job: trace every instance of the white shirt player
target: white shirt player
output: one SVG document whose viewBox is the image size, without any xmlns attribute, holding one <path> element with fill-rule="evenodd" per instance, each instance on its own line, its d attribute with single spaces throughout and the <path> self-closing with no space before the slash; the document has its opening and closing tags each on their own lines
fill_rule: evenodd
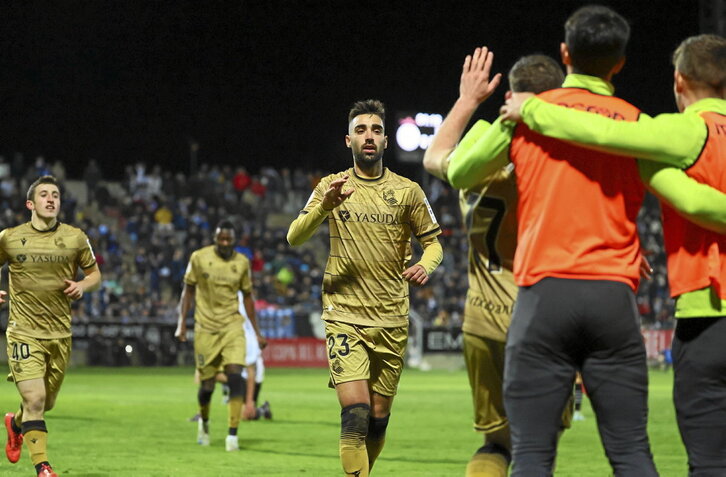
<svg viewBox="0 0 726 477">
<path fill-rule="evenodd" d="M 246 344 L 246 366 L 255 365 L 256 370 L 255 383 L 262 383 L 264 378 L 264 365 L 261 351 L 256 334 L 247 316 L 243 301 L 243 293 L 238 290 L 239 307 L 239 311 L 245 318 L 243 327 L 245 332 Z M 243 378 L 247 379 L 247 369 L 245 368 L 242 372 Z"/>
</svg>

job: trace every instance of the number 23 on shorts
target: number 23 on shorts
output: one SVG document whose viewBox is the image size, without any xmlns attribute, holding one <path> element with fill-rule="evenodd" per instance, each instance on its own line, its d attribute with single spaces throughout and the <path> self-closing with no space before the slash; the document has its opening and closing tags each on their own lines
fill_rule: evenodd
<svg viewBox="0 0 726 477">
<path fill-rule="evenodd" d="M 331 360 L 336 358 L 336 356 L 347 356 L 350 352 L 350 347 L 348 343 L 348 335 L 340 333 L 335 335 L 332 334 L 328 336 L 327 340 L 329 357 Z"/>
</svg>

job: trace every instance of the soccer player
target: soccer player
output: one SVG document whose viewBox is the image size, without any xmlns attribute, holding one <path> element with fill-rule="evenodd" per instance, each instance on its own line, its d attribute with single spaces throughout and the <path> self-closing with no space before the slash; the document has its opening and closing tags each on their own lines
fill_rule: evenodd
<svg viewBox="0 0 726 477">
<path fill-rule="evenodd" d="M 726 475 L 726 381 L 726 356 L 722 349 L 726 334 L 726 235 L 726 159 L 726 39 L 715 35 L 700 35 L 684 40 L 673 54 L 675 99 L 680 113 L 660 115 L 654 118 L 641 114 L 637 122 L 622 122 L 549 104 L 538 99 L 527 100 L 522 107 L 522 116 L 531 130 L 616 154 L 633 155 L 647 160 L 640 161 L 641 177 L 654 193 L 663 200 L 663 223 L 671 294 L 676 300 L 677 325 L 673 345 L 674 375 L 674 397 L 679 428 L 689 459 L 690 476 Z M 674 180 L 684 174 L 717 189 L 705 187 L 699 191 L 686 190 Z M 685 219 L 672 208 L 689 201 L 688 212 L 698 212 L 696 220 L 702 225 L 722 234 L 711 232 Z M 503 109 L 508 118 L 518 119 L 520 99 Z"/>
<path fill-rule="evenodd" d="M 476 431 L 484 433 L 484 444 L 472 457 L 467 466 L 466 475 L 470 477 L 506 477 L 511 454 L 511 444 L 509 426 L 504 407 L 502 391 L 504 369 L 504 345 L 517 292 L 512 269 L 517 234 L 516 211 L 517 198 L 515 174 L 510 164 L 487 177 L 474 186 L 460 191 L 460 206 L 468 236 L 469 248 L 469 286 L 464 312 L 464 352 L 473 398 Z M 479 119 L 457 146 L 466 126 L 479 105 L 489 97 L 500 81 L 500 74 L 489 80 L 493 54 L 483 46 L 466 58 L 461 76 L 459 97 L 439 129 L 424 157 L 424 167 L 430 173 L 446 181 L 449 157 L 456 148 L 465 149 L 474 144 L 490 125 Z M 564 78 L 561 67 L 551 58 L 543 55 L 529 55 L 518 60 L 508 74 L 511 91 L 543 91 L 560 87 Z"/>
<path fill-rule="evenodd" d="M 292 246 L 300 245 L 310 238 L 326 218 L 329 222 L 330 252 L 324 276 L 322 301 L 326 332 L 331 385 L 335 388 L 341 408 L 340 456 L 345 475 L 366 477 L 383 447 L 392 404 L 402 369 L 408 329 L 409 285 L 423 286 L 442 259 L 442 250 L 437 238 L 440 228 L 420 186 L 384 167 L 382 159 L 387 143 L 384 126 L 385 112 L 383 104 L 375 99 L 355 102 L 349 113 L 346 145 L 352 150 L 353 168 L 323 178 L 312 193 L 300 215 L 291 224 L 287 238 Z M 422 244 L 423 254 L 419 261 L 411 266 L 411 233 Z"/>
<path fill-rule="evenodd" d="M 28 448 L 32 462 L 39 477 L 53 477 L 57 475 L 51 467 L 47 454 L 48 429 L 43 415 L 54 407 L 69 360 L 71 348 L 71 301 L 80 299 L 84 293 L 99 288 L 101 274 L 87 236 L 80 229 L 57 221 L 61 206 L 61 193 L 58 182 L 53 176 L 46 175 L 35 180 L 28 188 L 26 206 L 31 212 L 30 222 L 0 231 L 0 263 L 8 263 L 11 307 L 6 335 L 11 380 L 15 383 L 21 398 L 20 411 L 5 414 L 5 425 L 8 436 L 6 454 L 9 461 L 15 463 L 19 460 L 23 441 Z M 79 267 L 83 271 L 84 279 L 75 280 Z M 1 294 L 0 302 L 4 302 L 5 291 Z"/>
<path fill-rule="evenodd" d="M 514 275 L 520 290 L 506 341 L 504 389 L 505 406 L 510 423 L 513 452 L 512 476 L 551 475 L 561 415 L 572 393 L 575 372 L 580 370 L 596 413 L 602 442 L 616 476 L 657 476 L 647 435 L 647 371 L 645 349 L 640 333 L 634 293 L 639 280 L 641 259 L 636 220 L 644 192 L 634 159 L 612 156 L 607 164 L 592 157 L 595 153 L 532 133 L 524 125 L 510 126 L 497 119 L 473 147 L 452 155 L 447 176 L 454 188 L 468 187 L 512 161 L 516 171 L 518 198 L 518 243 L 514 261 Z M 540 94 L 551 102 L 578 103 L 634 121 L 640 112 L 632 105 L 613 97 L 612 77 L 622 68 L 630 29 L 626 21 L 614 11 L 604 6 L 587 6 L 579 9 L 566 21 L 562 57 L 568 73 L 562 87 Z"/>
<path fill-rule="evenodd" d="M 269 420 L 272 416 L 269 402 L 265 401 L 262 406 L 257 407 L 258 398 L 264 378 L 264 363 L 260 345 L 251 322 L 247 317 L 243 293 L 238 290 L 239 311 L 245 319 L 243 324 L 246 346 L 245 358 L 246 362 L 241 374 L 243 381 L 243 393 L 246 404 L 252 402 L 253 406 L 244 406 L 242 417 L 246 420 L 256 420 L 262 418 Z M 228 404 L 230 390 L 224 368 L 218 368 L 215 377 L 215 382 L 222 384 L 223 394 L 222 404 Z M 198 422 L 201 418 L 199 412 L 188 420 Z M 195 381 L 200 383 L 199 371 L 195 370 Z M 248 376 L 254 376 L 253 384 L 248 384 Z"/>
<path fill-rule="evenodd" d="M 244 306 L 261 346 L 266 343 L 265 338 L 260 334 L 256 319 L 249 262 L 247 258 L 234 250 L 236 231 L 231 221 L 223 220 L 217 225 L 214 235 L 214 244 L 200 249 L 192 253 L 184 278 L 184 287 L 180 300 L 180 314 L 175 335 L 181 342 L 186 341 L 186 316 L 194 305 L 195 335 L 194 345 L 196 365 L 201 380 L 198 396 L 201 418 L 198 424 L 198 443 L 205 446 L 210 444 L 209 429 L 209 409 L 215 383 L 215 375 L 219 367 L 223 367 L 230 390 L 228 406 L 228 434 L 225 441 L 226 451 L 239 451 L 237 432 L 244 401 L 246 415 L 253 415 L 255 411 L 251 400 L 246 400 L 241 373 L 246 363 L 245 358 L 246 347 L 243 326 L 244 317 L 239 311 L 238 290 L 244 294 Z"/>
</svg>

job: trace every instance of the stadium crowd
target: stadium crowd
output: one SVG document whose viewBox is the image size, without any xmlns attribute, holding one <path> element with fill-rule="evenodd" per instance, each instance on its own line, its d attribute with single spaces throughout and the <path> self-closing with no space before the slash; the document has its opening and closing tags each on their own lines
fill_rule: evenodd
<svg viewBox="0 0 726 477">
<path fill-rule="evenodd" d="M 61 220 L 86 230 L 103 271 L 103 284 L 98 292 L 86 295 L 76 306 L 74 321 L 81 322 L 97 321 L 134 322 L 149 319 L 172 323 L 176 319 L 178 298 L 186 265 L 192 251 L 211 242 L 211 230 L 220 219 L 229 218 L 239 227 L 238 251 L 247 254 L 251 263 L 258 307 L 278 307 L 292 310 L 296 316 L 306 317 L 319 311 L 322 274 L 329 245 L 325 233 L 320 233 L 304 247 L 292 249 L 284 238 L 289 223 L 303 205 L 322 172 L 264 167 L 254 174 L 242 167 L 222 166 L 203 163 L 193 176 L 139 163 L 128 167 L 120 187 L 112 187 L 113 182 L 103 180 L 102 168 L 92 159 L 83 171 L 82 179 L 85 184 L 85 201 L 64 190 Z M 443 230 L 440 239 L 444 249 L 444 260 L 432 278 L 432 286 L 412 289 L 412 307 L 428 324 L 459 327 L 467 285 L 467 240 L 460 223 L 457 192 L 433 179 L 425 190 Z M 654 269 L 653 278 L 640 284 L 638 302 L 644 326 L 656 328 L 673 327 L 673 301 L 669 298 L 658 202 L 649 195 L 640 214 L 639 227 L 643 249 Z M 27 221 L 23 192 L 31 181 L 48 172 L 63 181 L 68 177 L 64 165 L 58 161 L 50 164 L 40 155 L 27 166 L 22 155 L 17 153 L 10 162 L 0 155 L 0 230 Z M 296 334 L 310 333 L 308 320 L 303 320 Z"/>
</svg>

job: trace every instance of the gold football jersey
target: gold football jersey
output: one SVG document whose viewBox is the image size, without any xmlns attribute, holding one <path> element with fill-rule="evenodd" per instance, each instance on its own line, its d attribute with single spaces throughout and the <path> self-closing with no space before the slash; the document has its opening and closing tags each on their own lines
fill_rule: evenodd
<svg viewBox="0 0 726 477">
<path fill-rule="evenodd" d="M 517 198 L 516 182 L 512 164 L 499 171 L 484 183 L 474 188 L 460 192 L 460 207 L 469 241 L 468 267 L 469 288 L 466 299 L 463 328 L 465 332 L 497 340 L 504 341 L 509 325 L 518 288 L 514 281 L 512 270 L 517 240 L 517 220 L 516 216 Z"/>
<path fill-rule="evenodd" d="M 71 336 L 71 299 L 64 294 L 65 279 L 76 280 L 77 269 L 89 269 L 97 263 L 86 234 L 78 228 L 58 222 L 53 229 L 46 231 L 38 231 L 28 222 L 19 226 L 3 230 L 0 234 L 0 263 L 8 263 L 9 271 L 9 290 L 10 298 L 8 332 L 29 337 L 49 339 L 62 338 Z"/>
<path fill-rule="evenodd" d="M 385 168 L 382 175 L 374 180 L 360 177 L 351 169 L 323 178 L 313 192 L 301 213 L 307 213 L 320 202 L 331 181 L 349 175 L 349 180 L 343 189 L 355 189 L 354 193 L 341 205 L 328 214 L 330 234 L 330 250 L 323 281 L 323 319 L 368 326 L 395 327 L 407 325 L 409 309 L 409 285 L 401 276 L 412 258 L 411 234 L 419 239 L 440 234 L 440 228 L 422 189 L 418 184 Z"/>
<path fill-rule="evenodd" d="M 243 326 L 244 318 L 239 310 L 238 290 L 248 293 L 252 291 L 251 273 L 248 259 L 242 254 L 234 252 L 230 259 L 225 260 L 216 253 L 213 245 L 201 248 L 192 253 L 184 277 L 184 283 L 195 287 L 195 331 L 216 332 Z"/>
</svg>

